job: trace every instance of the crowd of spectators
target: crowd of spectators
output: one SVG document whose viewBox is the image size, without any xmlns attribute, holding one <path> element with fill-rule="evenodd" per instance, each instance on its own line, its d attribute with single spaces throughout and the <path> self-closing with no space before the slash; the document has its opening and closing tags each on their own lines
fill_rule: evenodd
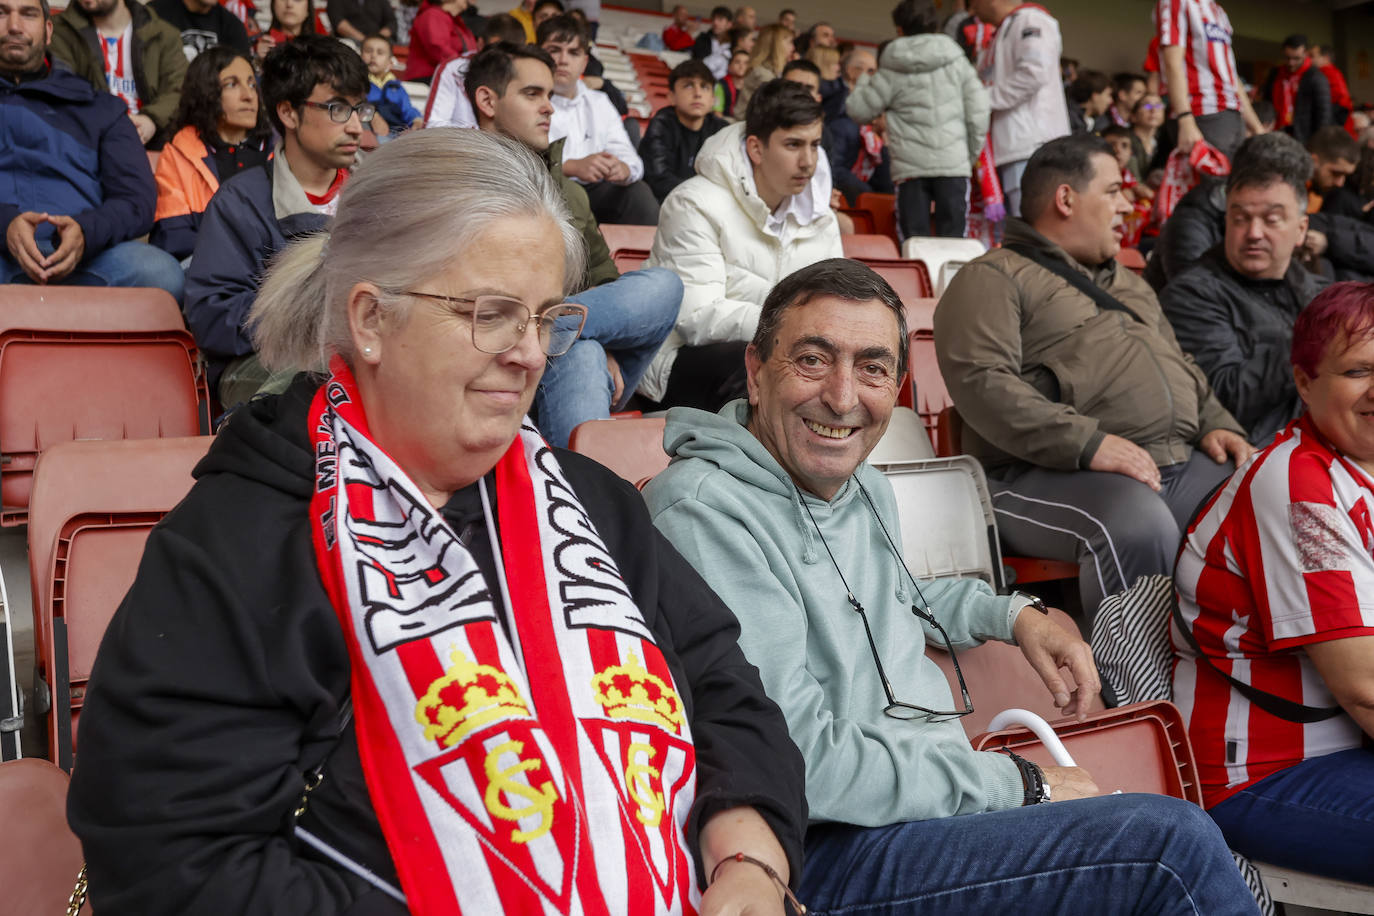
<svg viewBox="0 0 1374 916">
<path fill-rule="evenodd" d="M 885 429 L 910 361 L 903 304 L 877 274 L 843 257 L 850 207 L 867 191 L 893 194 L 898 239 L 979 238 L 992 245 L 954 274 L 934 314 L 933 341 L 963 450 L 983 465 L 1005 551 L 1077 564 L 1077 601 L 1088 624 L 1108 598 L 1179 570 L 1175 687 L 1196 745 L 1205 798 L 1233 850 L 1282 858 L 1252 837 L 1273 827 L 1264 806 L 1332 776 L 1369 770 L 1374 618 L 1357 590 L 1373 580 L 1374 447 L 1369 446 L 1370 334 L 1374 318 L 1374 131 L 1326 49 L 1292 34 L 1263 78 L 1248 86 L 1233 55 L 1231 22 L 1216 0 L 1156 0 L 1144 72 L 1103 73 L 1069 61 L 1052 11 L 1016 0 L 970 0 L 945 19 L 930 0 L 899 0 L 892 37 L 875 48 L 844 42 L 833 23 L 716 6 L 700 24 L 679 4 L 660 38 L 675 56 L 665 105 L 642 125 L 596 55 L 597 3 L 536 0 L 481 18 L 468 0 L 425 0 L 407 13 L 386 0 L 331 0 L 322 19 L 310 0 L 271 0 L 271 27 L 214 0 L 76 0 L 53 16 L 44 0 L 0 0 L 9 35 L 0 52 L 3 282 L 158 287 L 176 298 L 207 365 L 211 391 L 230 419 L 268 398 L 301 399 L 299 371 L 332 371 L 318 357 L 372 358 L 360 344 L 283 362 L 251 314 L 305 247 L 325 239 L 372 155 L 396 171 L 443 127 L 489 135 L 452 148 L 503 155 L 537 193 L 540 225 L 501 238 L 552 254 L 577 248 L 576 274 L 553 300 L 492 304 L 493 288 L 360 285 L 341 305 L 384 339 L 395 297 L 426 299 L 450 321 L 470 321 L 473 351 L 501 365 L 533 360 L 502 410 L 521 399 L 546 443 L 565 448 L 578 424 L 627 409 L 665 410 L 672 467 L 645 490 L 653 522 L 740 620 L 739 643 L 802 752 L 805 800 L 769 825 L 769 874 L 827 909 L 932 893 L 933 848 L 958 847 L 989 868 L 938 879 L 971 910 L 984 905 L 983 885 L 1010 879 L 973 850 L 999 834 L 1102 836 L 1055 856 L 1024 850 L 1032 872 L 1081 872 L 1078 885 L 1023 892 L 1145 899 L 1162 879 L 1154 865 L 1111 887 L 1118 861 L 1165 863 L 1212 912 L 1253 912 L 1215 824 L 1180 807 L 1109 799 L 1032 822 L 1014 808 L 1098 794 L 1090 773 L 970 750 L 940 675 L 922 653 L 926 638 L 959 647 L 994 638 L 1020 645 L 1065 714 L 1086 715 L 1097 674 L 1085 644 L 1047 622 L 1030 596 L 1000 596 L 971 580 L 916 581 L 902 565 L 892 491 L 864 461 Z M 1372 863 L 1324 850 L 1374 842 L 1369 830 L 1285 816 L 1282 828 L 1308 838 L 1300 867 L 1343 878 Z M 603 225 L 656 227 L 644 266 L 621 272 L 601 230 Z M 1264 729 L 1228 719 L 1226 699 L 1254 704 L 1251 714 L 1311 729 L 1272 753 L 1256 746 Z M 545 352 L 484 349 L 496 333 L 533 323 Z M 389 226 L 354 211 L 349 231 L 385 235 Z M 823 864 L 874 853 L 843 881 Z M 894 708 L 930 714 L 919 728 L 896 729 Z M 551 263 L 527 264 L 530 290 L 559 273 Z M 1293 719 L 1293 704 L 1336 710 L 1322 719 Z M 1119 257 L 1127 246 L 1148 257 L 1142 277 Z M 788 836 L 808 806 L 822 829 Z M 956 814 L 997 813 L 961 834 Z M 429 85 L 422 112 L 403 84 Z M 1055 679 L 1070 668 L 1078 694 Z"/>
</svg>

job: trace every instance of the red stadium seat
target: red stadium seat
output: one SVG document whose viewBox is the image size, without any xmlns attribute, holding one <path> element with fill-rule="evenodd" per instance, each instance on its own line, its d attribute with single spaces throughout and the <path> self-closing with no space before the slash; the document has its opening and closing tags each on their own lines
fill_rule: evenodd
<svg viewBox="0 0 1374 916">
<path fill-rule="evenodd" d="M 35 626 L 35 653 L 38 663 L 37 694 L 46 686 L 51 704 L 34 703 L 38 714 L 46 714 L 50 758 L 64 768 L 71 768 L 78 719 L 87 680 L 103 633 L 134 578 L 149 530 L 191 489 L 191 470 L 204 455 L 213 437 L 200 437 L 60 443 L 42 454 L 36 467 L 28 536 L 28 546 Z"/>
<path fill-rule="evenodd" d="M 40 453 L 55 444 L 75 439 L 128 439 L 197 435 L 208 422 L 208 390 L 194 341 L 174 300 L 165 291 L 150 289 L 26 286 L 0 286 L 0 470 L 1 522 L 6 525 L 22 524 L 26 518 L 33 468 Z"/>
<path fill-rule="evenodd" d="M 898 259 L 900 256 L 895 243 L 889 236 L 877 234 L 856 234 L 850 235 L 841 235 L 845 257 L 855 259 L 870 258 L 884 260 Z"/>
<path fill-rule="evenodd" d="M 599 229 L 612 255 L 624 249 L 630 249 L 647 252 L 652 248 L 657 227 L 648 226 L 609 224 L 600 224 Z"/>
<path fill-rule="evenodd" d="M 600 463 L 626 480 L 636 484 L 655 475 L 668 466 L 669 458 L 663 448 L 665 421 L 663 417 L 633 418 L 584 421 L 574 429 L 570 437 L 569 448 Z"/>
<path fill-rule="evenodd" d="M 877 233 L 876 223 L 873 214 L 865 209 L 841 207 L 837 211 L 848 216 L 854 224 L 855 234 L 872 235 Z"/>
<path fill-rule="evenodd" d="M 1117 257 L 1117 261 L 1123 266 L 1139 275 L 1142 274 L 1146 266 L 1146 260 L 1139 250 L 1132 248 L 1122 248 Z"/>
<path fill-rule="evenodd" d="M 873 215 L 877 233 L 886 234 L 895 241 L 899 240 L 895 216 L 896 200 L 895 195 L 872 192 L 865 192 L 860 194 L 857 200 L 857 208 L 869 210 Z"/>
<path fill-rule="evenodd" d="M 916 300 L 934 297 L 928 273 L 923 262 L 896 258 L 892 259 L 861 257 L 860 260 L 886 279 L 904 303 L 908 304 Z"/>
<path fill-rule="evenodd" d="M 80 843 L 67 825 L 66 806 L 68 775 L 52 764 L 38 759 L 19 759 L 0 764 L 0 806 L 4 827 L 0 832 L 0 911 L 10 914 L 59 914 L 65 912 L 84 859 Z M 92 912 L 84 907 L 81 912 L 87 916 Z"/>
</svg>

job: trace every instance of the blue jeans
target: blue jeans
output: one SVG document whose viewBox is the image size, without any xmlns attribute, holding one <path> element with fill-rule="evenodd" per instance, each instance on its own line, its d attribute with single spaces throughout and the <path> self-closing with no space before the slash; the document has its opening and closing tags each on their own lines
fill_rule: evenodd
<svg viewBox="0 0 1374 916">
<path fill-rule="evenodd" d="M 1362 747 L 1313 758 L 1264 778 L 1209 810 L 1233 849 L 1256 860 L 1309 873 L 1366 884 L 1374 882 L 1374 748 Z"/>
<path fill-rule="evenodd" d="M 79 263 L 73 272 L 53 285 L 133 287 L 148 287 L 165 289 L 181 304 L 184 284 L 184 274 L 179 263 L 169 254 L 151 245 L 135 241 L 127 241 L 111 247 Z M 0 247 L 0 284 L 31 284 L 31 280 L 6 250 Z M 50 239 L 38 240 L 38 248 L 46 256 L 56 248 Z"/>
<path fill-rule="evenodd" d="M 540 431 L 551 445 L 565 448 L 573 428 L 587 420 L 608 418 L 612 408 L 613 383 L 605 361 L 608 351 L 617 361 L 625 384 L 621 404 L 632 394 L 676 320 L 684 289 L 678 275 L 664 268 L 651 268 L 624 274 L 617 280 L 585 291 L 568 299 L 587 307 L 588 315 L 580 338 L 566 354 L 549 360 L 534 400 Z"/>
<path fill-rule="evenodd" d="M 810 913 L 852 916 L 1016 913 L 1020 916 L 1099 916 L 1103 914 L 1205 914 L 1211 916 L 1259 913 L 1253 895 L 1248 891 L 1218 829 L 1200 807 L 1162 795 L 1111 796 L 871 828 L 830 824 L 813 826 L 806 839 L 806 864 L 797 894 Z"/>
</svg>

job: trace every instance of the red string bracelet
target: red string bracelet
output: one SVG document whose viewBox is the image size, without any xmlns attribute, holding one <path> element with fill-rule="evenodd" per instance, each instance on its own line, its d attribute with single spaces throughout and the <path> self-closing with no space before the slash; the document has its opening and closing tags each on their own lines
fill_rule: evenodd
<svg viewBox="0 0 1374 916">
<path fill-rule="evenodd" d="M 786 899 L 794 908 L 800 916 L 805 916 L 807 909 L 795 896 L 774 868 L 764 861 L 741 852 L 737 852 L 720 860 L 713 869 L 708 884 L 714 884 L 717 874 L 722 866 L 730 862 L 744 862 L 752 864 L 762 869 L 782 890 Z"/>
</svg>

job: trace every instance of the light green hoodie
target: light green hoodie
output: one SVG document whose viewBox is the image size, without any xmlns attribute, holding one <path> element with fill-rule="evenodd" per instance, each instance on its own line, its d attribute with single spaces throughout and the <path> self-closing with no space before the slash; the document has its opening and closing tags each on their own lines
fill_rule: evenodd
<svg viewBox="0 0 1374 916">
<path fill-rule="evenodd" d="M 863 486 L 900 549 L 900 534 L 893 491 L 881 473 L 864 463 L 829 502 L 800 493 L 782 467 L 746 428 L 747 403 L 738 399 L 715 414 L 680 407 L 668 413 L 664 444 L 674 462 L 643 491 L 655 524 L 741 619 L 741 648 L 760 671 L 766 692 L 783 710 L 792 737 L 805 758 L 807 795 L 812 820 L 871 826 L 1017 807 L 1024 795 L 1016 765 L 1002 754 L 973 751 L 959 722 L 898 721 L 883 714 L 886 701 L 860 620 L 847 601 L 844 586 L 802 505 L 804 499 L 856 597 L 866 609 L 896 699 L 932 709 L 955 709 L 955 701 L 940 668 L 924 655 L 924 625 L 910 612 L 914 593 L 859 487 Z M 1011 641 L 1011 624 L 1025 600 L 998 596 L 980 580 L 947 578 L 920 582 L 921 590 L 957 648 L 990 639 Z"/>
</svg>

